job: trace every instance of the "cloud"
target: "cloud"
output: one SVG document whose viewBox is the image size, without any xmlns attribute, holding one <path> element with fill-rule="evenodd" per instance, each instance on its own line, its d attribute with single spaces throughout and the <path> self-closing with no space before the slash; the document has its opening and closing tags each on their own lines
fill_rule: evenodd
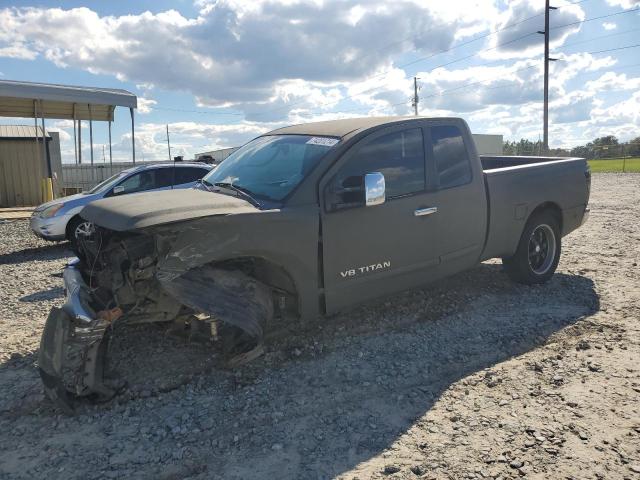
<svg viewBox="0 0 640 480">
<path fill-rule="evenodd" d="M 624 100 L 612 104 L 607 107 L 597 107 L 592 110 L 590 121 L 580 126 L 586 130 L 585 134 L 590 138 L 594 138 L 603 134 L 612 134 L 622 139 L 634 137 L 638 136 L 638 126 L 640 123 L 640 91 L 635 91 L 631 96 Z"/>
<path fill-rule="evenodd" d="M 76 68 L 173 91 L 183 91 L 193 94 L 200 104 L 211 106 L 234 105 L 248 114 L 302 100 L 324 102 L 324 97 L 336 97 L 335 82 L 349 82 L 389 68 L 395 55 L 410 50 L 423 54 L 435 53 L 452 45 L 458 29 L 477 23 L 470 0 L 466 15 L 458 7 L 405 0 L 390 2 L 375 0 L 362 4 L 354 0 L 345 0 L 339 3 L 304 1 L 282 3 L 222 0 L 210 3 L 201 2 L 202 9 L 196 18 L 187 18 L 175 10 L 154 14 L 147 12 L 138 15 L 102 16 L 87 8 L 62 9 L 56 8 L 6 8 L 0 11 L 0 47 L 5 53 L 30 58 L 40 55 L 61 68 Z M 301 79 L 311 82 L 315 91 L 310 98 L 303 90 L 287 88 L 294 82 Z M 484 10 L 491 12 L 490 2 L 483 0 Z M 279 117 L 285 118 L 288 112 L 284 107 Z"/>
<path fill-rule="evenodd" d="M 640 77 L 632 78 L 628 78 L 626 74 L 617 74 L 614 72 L 607 72 L 598 78 L 598 79 L 586 82 L 585 87 L 586 90 L 594 93 L 600 93 L 609 91 L 640 90 Z"/>
<path fill-rule="evenodd" d="M 38 56 L 37 52 L 29 49 L 23 44 L 19 42 L 16 42 L 0 48 L 0 57 L 5 57 L 18 59 L 33 60 Z"/>
<path fill-rule="evenodd" d="M 137 104 L 137 111 L 141 114 L 145 114 L 149 113 L 153 110 L 153 106 L 157 104 L 157 101 L 149 98 L 142 97 L 138 97 Z"/>
<path fill-rule="evenodd" d="M 640 5 L 640 0 L 606 0 L 606 3 L 611 6 L 618 7 L 623 7 L 621 8 L 627 9 L 635 7 Z"/>
<path fill-rule="evenodd" d="M 609 31 L 617 28 L 617 24 L 616 24 L 612 22 L 603 22 L 603 24 L 602 25 L 605 30 Z"/>
<path fill-rule="evenodd" d="M 520 58 L 529 57 L 540 54 L 544 46 L 543 37 L 538 31 L 544 31 L 544 2 L 533 2 L 529 0 L 518 0 L 508 3 L 508 9 L 496 16 L 494 30 L 502 30 L 496 35 L 492 36 L 488 46 L 495 48 L 482 55 L 487 58 Z M 584 20 L 586 16 L 580 5 L 573 5 L 564 1 L 553 4 L 559 8 L 550 12 L 550 48 L 555 48 L 563 44 L 568 37 L 580 30 L 581 24 L 566 26 L 565 25 Z"/>
<path fill-rule="evenodd" d="M 427 112 L 431 115 L 439 114 L 452 115 L 469 114 L 493 105 L 522 105 L 539 100 L 542 96 L 543 75 L 541 62 L 537 59 L 526 59 L 514 63 L 466 67 L 457 69 L 439 68 L 432 71 L 416 72 L 421 84 L 420 99 L 421 112 Z M 409 100 L 412 90 L 412 80 L 403 70 L 397 69 L 387 76 L 352 85 L 348 93 L 355 102 L 375 108 L 387 107 L 394 114 L 410 114 Z M 569 82 L 579 75 L 604 69 L 615 64 L 613 57 L 596 58 L 589 54 L 581 53 L 563 56 L 563 60 L 552 64 L 551 77 L 551 88 L 552 96 L 560 97 L 566 95 Z"/>
<path fill-rule="evenodd" d="M 197 122 L 176 122 L 168 124 L 172 155 L 181 155 L 188 159 L 194 158 L 196 153 L 241 145 L 255 137 L 276 127 L 272 125 L 266 125 L 244 122 L 229 125 L 196 123 Z M 139 159 L 159 161 L 168 159 L 166 125 L 158 123 L 143 123 L 136 126 L 136 154 Z M 131 135 L 128 131 L 113 145 L 114 157 L 121 158 L 131 154 Z"/>
<path fill-rule="evenodd" d="M 493 0 L 461 0 L 457 2 L 325 0 L 197 0 L 198 14 L 187 16 L 175 10 L 117 16 L 102 16 L 88 8 L 0 8 L 0 56 L 55 64 L 60 68 L 86 71 L 133 83 L 139 96 L 139 114 L 161 109 L 164 92 L 185 92 L 192 95 L 198 108 L 229 108 L 228 125 L 187 122 L 170 124 L 172 150 L 189 158 L 197 151 L 239 145 L 264 131 L 283 124 L 368 115 L 411 114 L 412 75 L 420 76 L 420 112 L 432 116 L 454 115 L 467 117 L 477 130 L 537 138 L 541 127 L 542 70 L 539 56 L 542 51 L 543 2 L 528 0 L 497 2 Z M 569 4 L 569 0 L 556 0 L 551 15 L 551 45 L 558 60 L 551 65 L 551 89 L 553 127 L 564 140 L 581 138 L 582 132 L 618 123 L 613 128 L 628 129 L 631 104 L 618 105 L 628 114 L 622 118 L 609 108 L 606 91 L 631 92 L 639 90 L 638 79 L 605 71 L 616 64 L 615 56 L 598 58 L 585 53 L 564 55 L 559 47 L 583 25 L 559 26 L 584 20 L 590 4 Z M 430 64 L 416 63 L 409 72 L 397 65 L 428 56 L 496 30 L 501 30 L 449 55 L 453 60 L 483 49 L 494 48 L 481 54 L 490 64 L 464 67 L 461 63 L 429 71 Z M 136 144 L 142 158 L 166 159 L 164 124 L 146 123 L 136 125 Z M 125 158 L 130 153 L 130 135 L 116 140 L 114 153 Z M 640 0 L 607 0 L 610 5 L 627 8 L 640 4 Z M 599 77 L 582 84 L 577 77 L 589 72 L 599 72 Z"/>
<path fill-rule="evenodd" d="M 563 97 L 550 104 L 550 113 L 551 121 L 555 123 L 569 123 L 589 120 L 591 111 L 594 105 L 593 95 L 582 92 L 576 92 Z"/>
</svg>

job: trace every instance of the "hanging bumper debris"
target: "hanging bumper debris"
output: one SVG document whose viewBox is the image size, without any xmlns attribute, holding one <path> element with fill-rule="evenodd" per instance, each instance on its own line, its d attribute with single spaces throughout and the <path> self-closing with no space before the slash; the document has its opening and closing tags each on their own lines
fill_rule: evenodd
<svg viewBox="0 0 640 480">
<path fill-rule="evenodd" d="M 117 393 L 117 389 L 107 385 L 104 378 L 106 355 L 111 324 L 118 313 L 99 314 L 93 311 L 88 302 L 89 291 L 75 262 L 65 267 L 63 275 L 66 292 L 66 302 L 62 308 L 53 308 L 47 319 L 41 340 L 38 362 L 41 377 L 44 384 L 46 393 L 59 407 L 68 412 L 72 411 L 75 398 L 92 395 L 97 399 L 108 400 Z"/>
</svg>

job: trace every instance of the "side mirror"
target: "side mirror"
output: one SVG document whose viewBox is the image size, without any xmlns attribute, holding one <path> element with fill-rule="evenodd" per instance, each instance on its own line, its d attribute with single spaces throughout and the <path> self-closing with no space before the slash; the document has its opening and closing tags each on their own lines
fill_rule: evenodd
<svg viewBox="0 0 640 480">
<path fill-rule="evenodd" d="M 113 188 L 113 194 L 116 195 L 124 193 L 125 189 L 124 186 L 118 185 Z"/>
<path fill-rule="evenodd" d="M 365 198 L 365 204 L 367 207 L 377 205 L 384 203 L 386 198 L 385 193 L 385 179 L 383 174 L 379 172 L 372 172 L 374 173 L 369 173 L 364 176 Z"/>
</svg>

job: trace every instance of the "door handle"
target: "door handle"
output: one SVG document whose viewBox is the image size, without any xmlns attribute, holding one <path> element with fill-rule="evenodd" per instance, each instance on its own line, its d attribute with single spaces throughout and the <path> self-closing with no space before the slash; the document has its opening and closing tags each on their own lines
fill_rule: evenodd
<svg viewBox="0 0 640 480">
<path fill-rule="evenodd" d="M 437 207 L 428 207 L 426 208 L 416 209 L 414 212 L 414 216 L 421 216 L 430 215 L 436 213 L 438 211 Z"/>
</svg>

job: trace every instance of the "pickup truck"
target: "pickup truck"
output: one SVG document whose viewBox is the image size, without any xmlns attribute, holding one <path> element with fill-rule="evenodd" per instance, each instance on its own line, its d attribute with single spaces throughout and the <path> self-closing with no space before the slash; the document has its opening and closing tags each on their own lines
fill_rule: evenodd
<svg viewBox="0 0 640 480">
<path fill-rule="evenodd" d="M 561 250 L 561 238 L 580 226 L 587 218 L 591 171 L 583 158 L 478 156 L 468 125 L 459 118 L 386 117 L 348 119 L 305 124 L 278 129 L 250 141 L 206 175 L 195 189 L 142 193 L 94 201 L 83 209 L 80 216 L 96 225 L 94 233 L 79 243 L 80 256 L 63 270 L 67 303 L 51 311 L 42 335 L 39 367 L 47 395 L 68 411 L 80 397 L 109 398 L 117 393 L 119 382 L 104 375 L 110 335 L 115 324 L 147 322 L 212 323 L 230 366 L 240 365 L 261 355 L 264 335 L 285 319 L 298 321 L 330 314 L 403 290 L 417 287 L 470 268 L 487 259 L 501 258 L 506 272 L 514 281 L 529 284 L 547 282 L 557 267 Z"/>
</svg>

